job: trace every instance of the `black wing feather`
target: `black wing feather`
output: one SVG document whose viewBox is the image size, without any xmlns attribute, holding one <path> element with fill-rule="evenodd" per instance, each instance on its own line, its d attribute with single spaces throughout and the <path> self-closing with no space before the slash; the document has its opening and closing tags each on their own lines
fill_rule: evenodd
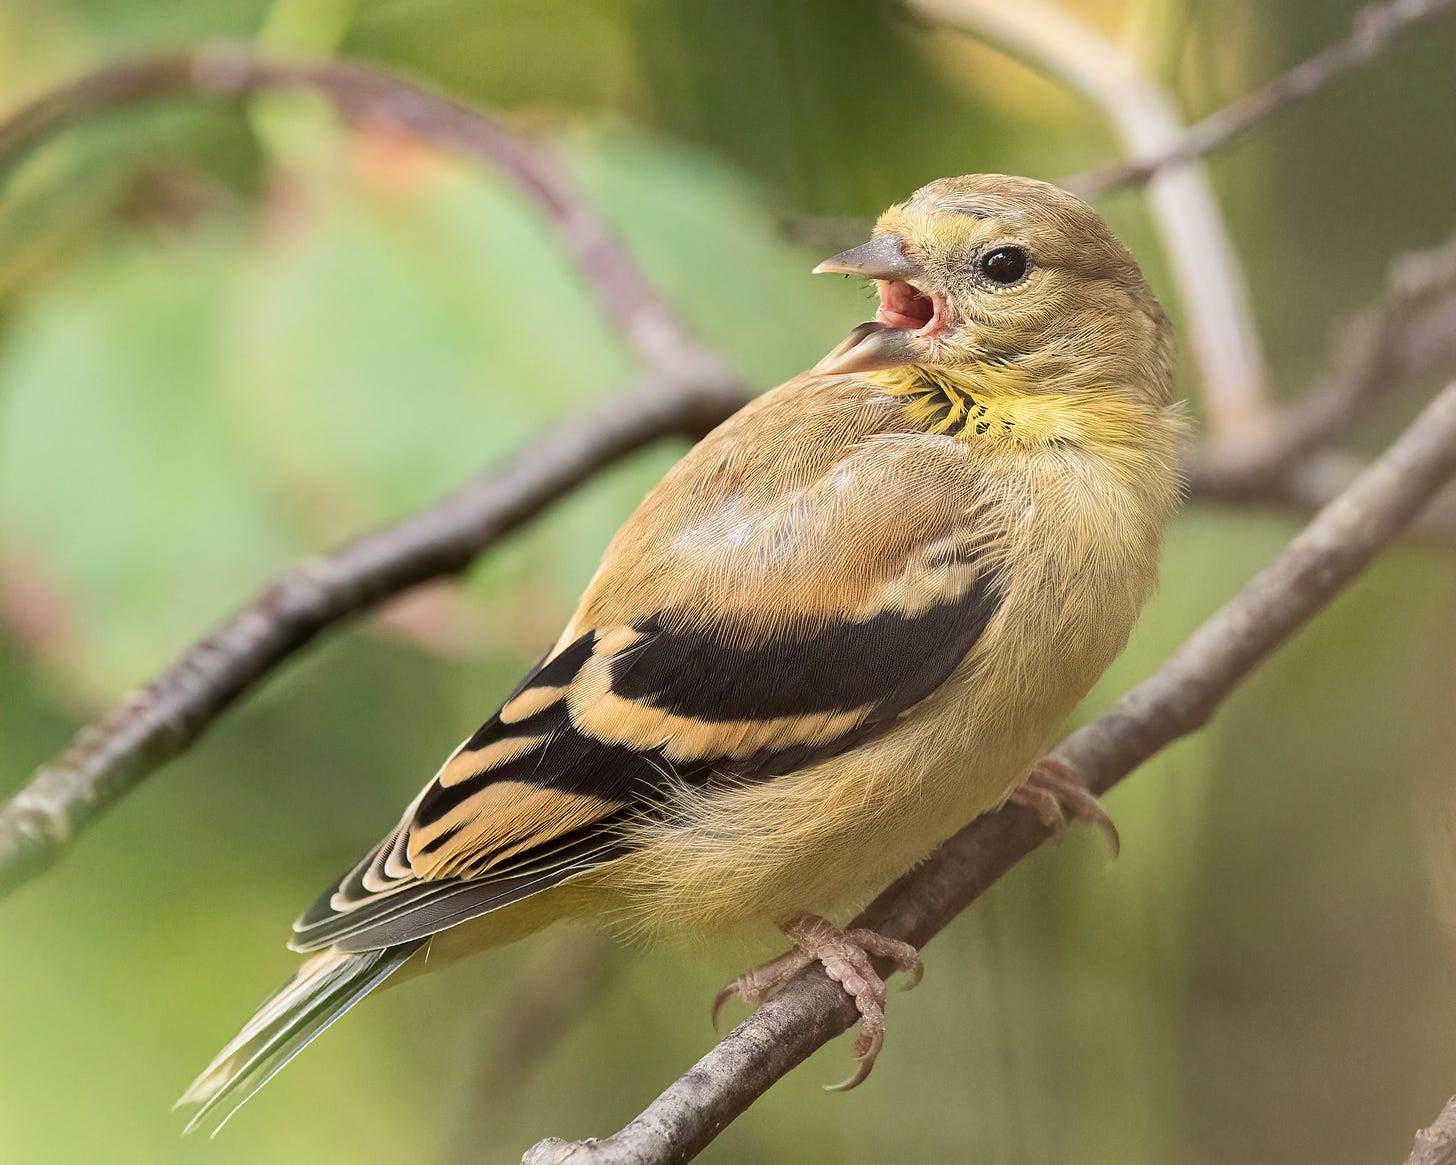
<svg viewBox="0 0 1456 1165">
<path fill-rule="evenodd" d="M 657 809 L 674 783 L 763 780 L 817 763 L 878 735 L 947 679 L 975 644 L 1002 604 L 1003 589 L 995 575 L 984 571 L 961 595 L 909 616 L 889 609 L 862 620 L 836 619 L 743 645 L 722 627 L 685 628 L 655 615 L 633 626 L 637 639 L 610 662 L 613 694 L 649 708 L 708 722 L 732 722 L 865 710 L 855 724 L 832 740 L 764 749 L 746 757 L 707 756 L 673 763 L 656 747 L 635 748 L 598 739 L 573 725 L 564 700 L 510 723 L 495 714 L 458 751 L 456 761 L 504 741 L 540 736 L 544 743 L 513 759 L 449 783 L 433 782 L 402 825 L 332 888 L 298 921 L 292 947 L 307 951 L 330 945 L 361 952 L 413 940 L 519 901 L 621 855 L 620 825 Z M 432 825 L 497 782 L 507 781 L 623 802 L 633 807 L 493 865 L 490 852 L 472 859 L 463 876 L 431 880 L 388 877 L 383 866 L 392 852 L 398 862 L 411 824 Z M 567 688 L 597 651 L 598 637 L 590 631 L 533 669 L 511 698 L 539 688 Z M 434 837 L 414 855 L 423 858 L 455 836 L 452 828 Z M 340 891 L 347 907 L 333 906 Z"/>
</svg>

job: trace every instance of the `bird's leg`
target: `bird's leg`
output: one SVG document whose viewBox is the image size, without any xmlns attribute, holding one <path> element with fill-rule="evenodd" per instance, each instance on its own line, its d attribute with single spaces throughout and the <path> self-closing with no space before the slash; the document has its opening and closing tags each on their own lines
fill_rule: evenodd
<svg viewBox="0 0 1456 1165">
<path fill-rule="evenodd" d="M 1108 837 L 1115 857 L 1120 850 L 1120 838 L 1116 827 L 1097 799 L 1090 791 L 1080 773 L 1072 765 L 1044 756 L 1032 769 L 1025 781 L 1012 792 L 1008 802 L 1033 810 L 1044 825 L 1059 832 L 1065 828 L 1071 819 L 1098 827 Z"/>
<path fill-rule="evenodd" d="M 781 930 L 796 944 L 789 952 L 752 970 L 727 985 L 714 999 L 712 1014 L 715 1027 L 722 1004 L 735 995 L 754 1007 L 768 999 L 804 968 L 819 961 L 829 977 L 839 983 L 854 1002 L 861 1016 L 860 1032 L 853 1046 L 860 1065 L 850 1078 L 827 1089 L 845 1092 L 861 1083 L 871 1071 L 883 1042 L 886 986 L 870 959 L 881 956 L 910 976 L 907 989 L 920 982 L 924 967 L 914 946 L 863 928 L 843 930 L 817 915 L 801 915 L 781 925 Z"/>
</svg>

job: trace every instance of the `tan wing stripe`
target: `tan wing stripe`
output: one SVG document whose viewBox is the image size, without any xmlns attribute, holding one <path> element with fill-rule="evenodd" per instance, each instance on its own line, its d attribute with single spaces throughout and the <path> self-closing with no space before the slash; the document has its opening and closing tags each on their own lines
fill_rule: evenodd
<svg viewBox="0 0 1456 1165">
<path fill-rule="evenodd" d="M 502 723 L 511 724 L 527 718 L 549 707 L 563 698 L 568 690 L 563 686 L 543 686 L 528 688 L 506 703 L 499 712 L 499 718 Z"/>
<path fill-rule="evenodd" d="M 409 858 L 416 877 L 431 879 L 452 876 L 464 857 L 476 856 L 513 846 L 541 844 L 621 809 L 623 802 L 582 794 L 575 794 L 514 781 L 502 781 L 488 786 L 438 821 L 412 830 L 409 839 Z M 458 825 L 462 827 L 436 852 L 424 853 L 430 842 Z"/>
<path fill-rule="evenodd" d="M 451 787 L 523 756 L 544 744 L 549 738 L 546 734 L 523 737 L 513 737 L 495 741 L 478 749 L 458 752 L 442 768 L 436 778 L 440 786 Z"/>
</svg>

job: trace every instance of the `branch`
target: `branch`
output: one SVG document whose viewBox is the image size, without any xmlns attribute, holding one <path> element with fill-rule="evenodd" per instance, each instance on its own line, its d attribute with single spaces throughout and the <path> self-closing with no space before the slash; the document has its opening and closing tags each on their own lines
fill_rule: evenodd
<svg viewBox="0 0 1456 1165">
<path fill-rule="evenodd" d="M 1417 1132 L 1412 1150 L 1404 1165 L 1456 1165 L 1456 1097 L 1451 1097 L 1433 1125 Z"/>
<path fill-rule="evenodd" d="M 1456 0 L 1390 0 L 1386 4 L 1372 5 L 1355 13 L 1353 30 L 1347 39 L 1331 45 L 1252 92 L 1206 117 L 1159 150 L 1150 150 L 1121 165 L 1109 167 L 1070 179 L 1069 187 L 1090 198 L 1146 182 L 1163 168 L 1192 160 L 1247 133 L 1263 121 L 1319 91 L 1341 75 L 1373 60 L 1403 33 L 1436 18 L 1456 14 Z"/>
<path fill-rule="evenodd" d="M 178 54 L 150 56 L 104 65 L 33 100 L 0 124 L 0 182 L 35 147 L 69 127 L 102 114 L 177 95 L 238 97 L 271 90 L 303 89 L 317 93 L 332 103 L 341 115 L 360 123 L 400 132 L 480 161 L 505 176 L 536 204 L 594 291 L 605 314 L 624 334 L 650 368 L 668 375 L 699 376 L 723 372 L 717 358 L 692 339 L 604 224 L 580 196 L 550 150 L 514 134 L 484 114 L 365 63 L 343 61 L 309 62 L 268 59 L 246 43 L 215 42 Z"/>
<path fill-rule="evenodd" d="M 1266 370 L 1242 269 L 1202 167 L 1194 163 L 1167 168 L 1151 178 L 1149 201 L 1188 319 L 1191 344 L 1200 372 L 1211 436 L 1216 444 L 1234 446 L 1262 428 L 1268 411 Z M 1182 139 L 1183 127 L 1173 103 L 1131 58 L 1080 18 L 1045 0 L 908 0 L 918 14 L 963 30 L 1081 94 L 1104 111 L 1133 157 L 1157 152 Z"/>
<path fill-rule="evenodd" d="M 1288 467 L 1287 471 L 1255 487 L 1236 481 L 1222 482 L 1207 478 L 1191 494 L 1192 499 L 1227 505 L 1271 507 L 1283 512 L 1306 516 L 1313 515 L 1345 491 L 1367 467 L 1357 456 L 1327 450 L 1316 453 Z M 1448 488 L 1441 491 L 1413 521 L 1407 531 L 1411 537 L 1449 548 L 1456 548 L 1456 490 Z M 1230 493 L 1220 493 L 1220 488 L 1227 485 Z"/>
<path fill-rule="evenodd" d="M 464 1097 L 461 1116 L 451 1139 L 452 1151 L 442 1155 L 443 1160 L 467 1162 L 478 1158 L 480 1145 L 492 1143 L 520 1107 L 537 1070 L 555 1054 L 583 1016 L 587 1015 L 616 983 L 624 961 L 622 950 L 600 931 L 579 930 L 566 950 L 558 944 L 548 944 L 526 969 L 517 967 L 514 984 L 501 1014 L 494 1015 L 476 1043 L 474 1079 Z"/>
<path fill-rule="evenodd" d="M 0 811 L 0 893 L 20 883 L 53 860 L 68 839 L 158 766 L 186 749 L 226 708 L 322 631 L 425 580 L 459 572 L 485 549 L 605 465 L 666 434 L 701 434 L 743 402 L 714 356 L 692 340 L 545 150 L 514 136 L 487 117 L 365 65 L 288 63 L 259 58 L 247 46 L 218 45 L 108 66 L 40 98 L 0 125 L 0 181 L 26 151 L 68 126 L 99 113 L 179 94 L 239 96 L 267 89 L 303 88 L 318 92 L 350 119 L 407 133 L 484 161 L 502 172 L 538 205 L 618 326 L 662 379 L 598 413 L 563 423 L 498 469 L 413 519 L 287 572 L 213 635 L 198 643 L 154 683 L 87 730 Z M 1199 726 L 1240 678 L 1368 562 L 1449 474 L 1456 447 L 1454 387 L 1233 602 L 1217 614 L 1161 672 L 1058 750 L 1101 791 L 1171 740 Z M 1205 184 L 1186 161 L 1379 51 L 1397 30 L 1451 8 L 1456 0 L 1397 0 L 1375 13 L 1402 13 L 1341 57 L 1336 46 L 1314 60 L 1347 60 L 1301 76 L 1272 98 L 1279 81 L 1228 110 L 1233 128 L 1216 140 L 1203 122 L 1187 146 L 1166 98 L 1090 30 L 1029 0 L 1014 14 L 969 0 L 957 9 L 962 20 L 1002 25 L 1013 48 L 1032 20 L 1054 37 L 1022 43 L 1019 54 L 1054 71 L 1104 106 L 1154 181 L 1154 201 L 1203 353 L 1216 338 L 1221 362 L 1204 368 L 1212 415 L 1225 435 L 1262 415 L 1262 366 L 1238 270 Z M 855 1020 L 851 1004 L 821 975 L 807 975 L 756 1013 L 621 1134 L 590 1146 L 542 1142 L 527 1160 L 687 1160 L 787 1070 Z M 870 906 L 862 923 L 923 944 L 1046 835 L 1030 816 L 1004 811 L 974 824 Z M 925 10 L 950 0 L 918 0 Z M 1166 160 L 1149 151 L 1165 141 Z"/>
<path fill-rule="evenodd" d="M 1391 266 L 1391 274 L 1381 298 L 1335 328 L 1334 358 L 1289 406 L 1272 418 L 1267 430 L 1239 448 L 1211 447 L 1196 452 L 1185 467 L 1193 495 L 1225 501 L 1278 497 L 1287 492 L 1288 478 L 1302 473 L 1302 464 L 1343 434 L 1383 393 L 1456 358 L 1456 238 L 1455 234 L 1438 247 L 1401 256 Z"/>
<path fill-rule="evenodd" d="M 1079 770 L 1095 793 L 1104 793 L 1159 750 L 1202 726 L 1241 680 L 1363 570 L 1414 517 L 1456 469 L 1456 386 L 1453 382 L 1343 495 L 1324 509 L 1273 562 L 1198 629 L 1155 675 L 1131 691 L 1103 716 L 1071 734 L 1052 755 Z M 857 1019 L 855 1008 L 841 988 L 815 969 L 805 972 L 754 1013 L 618 1133 L 597 1142 L 542 1141 L 526 1153 L 522 1165 L 653 1165 L 689 1161 L 774 1082 Z M 887 889 L 853 923 L 922 946 L 1008 870 L 1051 835 L 1031 814 L 1009 807 L 977 820 L 950 839 L 928 860 Z"/>
<path fill-rule="evenodd" d="M 13 889 L 50 864 L 75 834 L 162 764 L 183 752 L 232 704 L 323 631 L 425 581 L 461 572 L 481 553 L 601 469 L 669 434 L 698 438 L 744 403 L 742 395 L 713 379 L 693 383 L 653 381 L 592 411 L 557 424 L 495 469 L 440 502 L 394 526 L 289 569 L 212 634 L 194 644 L 157 679 L 81 732 L 61 758 L 42 767 L 0 811 L 0 895 Z"/>
<path fill-rule="evenodd" d="M 656 375 L 644 388 L 593 413 L 563 422 L 493 472 L 406 522 L 290 570 L 260 593 L 251 605 L 189 650 L 153 683 L 80 732 L 68 752 L 40 770 L 0 812 L 0 894 L 10 890 L 49 864 L 76 832 L 167 760 L 184 751 L 224 710 L 323 630 L 425 581 L 459 572 L 477 555 L 598 470 L 662 436 L 699 436 L 743 404 L 745 393 L 714 355 L 689 336 L 634 263 L 577 193 L 550 152 L 509 132 L 485 115 L 364 64 L 288 62 L 261 58 L 249 45 L 215 43 L 194 50 L 109 64 L 46 93 L 0 123 L 0 182 L 31 150 L 68 127 L 98 115 L 175 95 L 244 96 L 265 90 L 306 89 L 324 96 L 346 118 L 410 135 L 483 162 L 509 179 L 539 207 L 609 315 Z"/>
<path fill-rule="evenodd" d="M 1213 112 L 1202 121 L 1181 131 L 1159 151 L 1150 151 L 1127 162 L 1060 179 L 1060 184 L 1090 201 L 1133 185 L 1145 184 L 1165 167 L 1189 163 L 1244 135 L 1344 74 L 1376 58 L 1405 32 L 1427 22 L 1456 13 L 1456 0 L 1394 0 L 1358 11 L 1350 38 L 1329 46 L 1254 91 Z M 782 221 L 784 237 L 797 244 L 846 246 L 864 236 L 874 220 L 851 217 L 793 216 Z M 977 22 L 976 34 L 1040 68 L 1030 49 L 1017 49 L 997 35 L 994 26 L 979 31 L 986 16 L 957 8 L 953 16 L 936 6 L 937 0 L 906 0 L 923 17 Z M 1085 85 L 1059 73 L 1062 54 L 1050 49 L 1043 52 L 1044 66 L 1057 79 L 1096 99 Z M 1171 102 L 1160 96 L 1154 99 L 1167 107 L 1171 118 Z M 991 19 L 1007 17 L 1005 13 L 989 13 Z"/>
</svg>

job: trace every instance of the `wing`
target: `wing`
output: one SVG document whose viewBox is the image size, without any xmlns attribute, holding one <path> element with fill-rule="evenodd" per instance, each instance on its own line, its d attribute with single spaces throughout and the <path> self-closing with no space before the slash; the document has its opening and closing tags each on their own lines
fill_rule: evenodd
<svg viewBox="0 0 1456 1165">
<path fill-rule="evenodd" d="M 680 783 L 763 780 L 808 766 L 876 735 L 943 682 L 969 653 L 1000 606 L 1006 501 L 979 473 L 965 444 L 907 429 L 901 409 L 863 383 L 836 378 L 793 382 L 754 403 L 698 445 L 655 488 L 609 546 L 600 569 L 558 644 L 485 725 L 453 754 L 393 831 L 294 926 L 296 949 L 368 950 L 416 939 L 521 899 L 621 856 L 623 824 L 663 809 Z"/>
</svg>

